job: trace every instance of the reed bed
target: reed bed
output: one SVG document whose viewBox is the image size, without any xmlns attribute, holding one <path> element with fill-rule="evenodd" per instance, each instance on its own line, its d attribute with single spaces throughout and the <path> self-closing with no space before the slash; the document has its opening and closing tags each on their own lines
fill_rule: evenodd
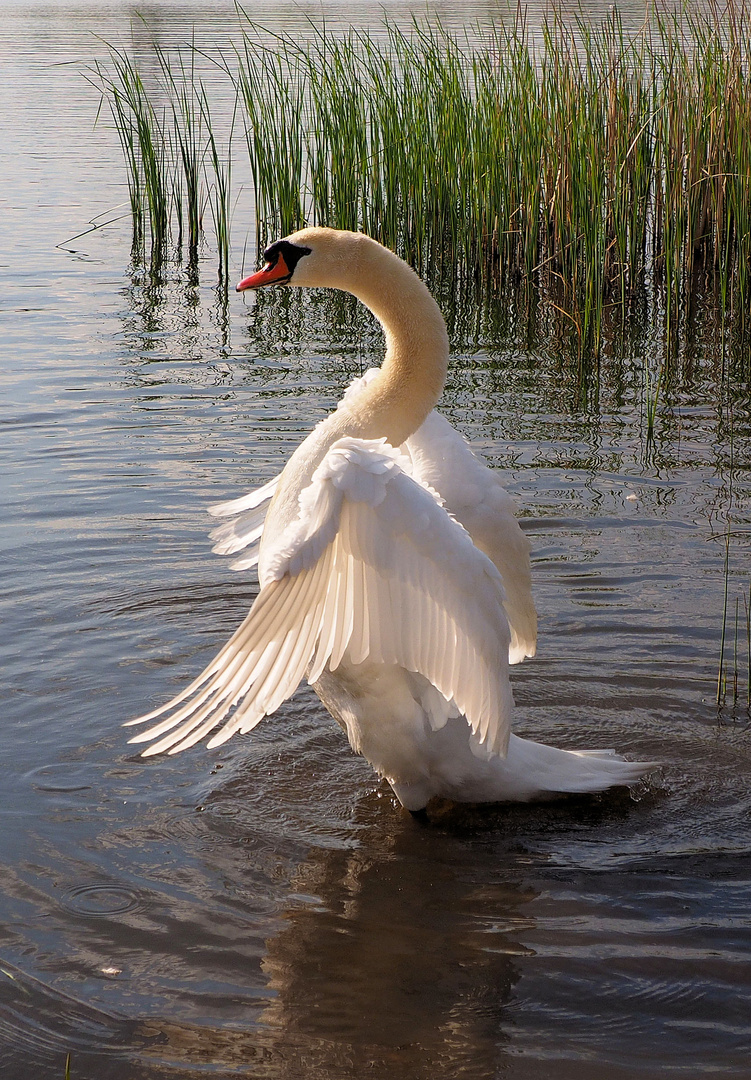
<svg viewBox="0 0 751 1080">
<path fill-rule="evenodd" d="M 212 220 L 220 281 L 226 289 L 229 269 L 229 219 L 233 124 L 225 147 L 221 145 L 213 124 L 210 101 L 206 86 L 196 71 L 197 50 L 194 43 L 170 57 L 156 43 L 153 48 L 161 83 L 147 87 L 135 62 L 123 51 L 109 45 L 110 65 L 98 64 L 88 77 L 108 104 L 125 159 L 133 227 L 132 250 L 135 263 L 147 262 L 157 276 L 170 246 L 179 258 L 186 249 L 190 267 L 197 268 L 199 249 L 205 238 L 204 221 L 207 207 Z"/>
<path fill-rule="evenodd" d="M 415 21 L 407 30 L 385 22 L 377 34 L 353 30 L 335 36 L 312 24 L 308 41 L 261 31 L 240 11 L 240 32 L 232 55 L 215 58 L 234 85 L 244 128 L 254 194 L 256 248 L 307 223 L 363 230 L 396 250 L 428 276 L 513 294 L 520 308 L 543 302 L 558 314 L 561 333 L 574 341 L 579 354 L 599 354 L 604 326 L 626 321 L 647 302 L 663 325 L 664 340 L 674 348 L 697 303 L 710 303 L 725 329 L 747 342 L 751 325 L 751 97 L 749 0 L 740 0 L 692 16 L 653 15 L 635 37 L 626 37 L 617 10 L 602 26 L 567 25 L 557 16 L 533 39 L 521 14 L 512 27 L 497 27 L 461 37 L 434 23 Z M 114 49 L 111 70 L 97 73 L 121 139 L 129 180 L 135 244 L 143 245 L 150 230 L 153 255 L 174 223 L 180 238 L 185 215 L 189 248 L 195 248 L 201 220 L 200 178 L 211 168 L 212 214 L 220 239 L 220 273 L 226 273 L 229 248 L 230 160 L 220 161 L 206 94 L 191 63 L 159 55 L 166 103 L 160 112 L 149 97 L 134 64 Z"/>
</svg>

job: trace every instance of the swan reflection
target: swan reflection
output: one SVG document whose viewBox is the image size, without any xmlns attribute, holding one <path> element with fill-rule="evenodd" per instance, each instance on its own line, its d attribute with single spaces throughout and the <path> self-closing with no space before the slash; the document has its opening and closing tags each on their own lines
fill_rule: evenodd
<svg viewBox="0 0 751 1080">
<path fill-rule="evenodd" d="M 261 1020 L 277 1034 L 278 1044 L 290 1048 L 289 1075 L 295 1075 L 304 1059 L 310 1076 L 331 1078 L 358 1067 L 371 1076 L 388 1076 L 397 1063 L 400 1076 L 459 1076 L 466 1067 L 471 1075 L 491 1075 L 503 1056 L 505 1010 L 520 974 L 513 957 L 529 953 L 518 937 L 533 924 L 524 910 L 535 894 L 512 880 L 496 862 L 497 848 L 488 848 L 487 878 L 479 882 L 477 844 L 394 816 L 376 844 L 351 851 L 316 850 L 294 875 L 292 899 L 285 913 L 285 928 L 268 941 L 263 967 L 274 995 Z"/>
</svg>

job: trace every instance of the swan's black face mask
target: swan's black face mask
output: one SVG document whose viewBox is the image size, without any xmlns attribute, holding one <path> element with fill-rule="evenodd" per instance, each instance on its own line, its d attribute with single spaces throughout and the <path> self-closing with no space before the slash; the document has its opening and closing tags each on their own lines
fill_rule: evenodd
<svg viewBox="0 0 751 1080">
<path fill-rule="evenodd" d="M 295 269 L 300 259 L 311 252 L 310 248 L 295 245 L 286 240 L 280 240 L 268 247 L 264 253 L 265 265 L 261 270 L 242 280 L 236 287 L 237 291 L 244 291 L 248 289 L 256 289 L 271 284 L 288 284 L 291 280 Z"/>
</svg>

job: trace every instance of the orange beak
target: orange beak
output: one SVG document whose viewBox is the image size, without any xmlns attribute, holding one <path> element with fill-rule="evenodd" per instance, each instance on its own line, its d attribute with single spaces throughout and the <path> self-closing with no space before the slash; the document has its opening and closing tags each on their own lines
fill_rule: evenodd
<svg viewBox="0 0 751 1080">
<path fill-rule="evenodd" d="M 261 287 L 275 283 L 283 283 L 291 278 L 292 271 L 290 271 L 281 252 L 274 263 L 268 263 L 260 270 L 240 281 L 236 287 L 236 291 L 240 292 Z"/>
</svg>

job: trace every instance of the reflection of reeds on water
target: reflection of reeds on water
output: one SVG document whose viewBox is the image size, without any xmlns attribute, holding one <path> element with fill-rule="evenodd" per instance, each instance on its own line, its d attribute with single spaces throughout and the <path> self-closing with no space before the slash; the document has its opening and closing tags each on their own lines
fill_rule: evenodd
<svg viewBox="0 0 751 1080">
<path fill-rule="evenodd" d="M 734 713 L 740 708 L 751 714 L 751 582 L 745 591 L 735 596 L 733 605 L 729 601 L 729 532 L 726 536 L 725 567 L 723 609 L 716 701 L 718 708 L 730 707 Z"/>
<path fill-rule="evenodd" d="M 697 299 L 709 300 L 742 338 L 748 337 L 751 257 L 751 90 L 748 67 L 751 33 L 747 0 L 738 0 L 727 7 L 680 18 L 658 14 L 631 39 L 625 35 L 617 12 L 597 28 L 579 23 L 572 29 L 555 16 L 534 41 L 521 15 L 512 28 L 494 27 L 474 43 L 434 23 L 414 22 L 407 31 L 387 23 L 376 33 L 351 30 L 338 36 L 312 26 L 308 41 L 261 32 L 244 17 L 234 58 L 218 62 L 234 83 L 244 117 L 255 198 L 257 247 L 308 222 L 364 230 L 399 252 L 424 273 L 440 271 L 496 289 L 512 284 L 523 305 L 540 296 L 553 307 L 580 355 L 599 352 L 605 319 L 627 319 L 646 294 L 655 298 L 666 343 L 676 343 Z M 194 248 L 201 217 L 198 176 L 209 165 L 212 215 L 219 240 L 220 272 L 225 273 L 229 239 L 229 159 L 221 162 L 205 91 L 191 62 L 158 51 L 167 106 L 159 113 L 131 60 L 114 49 L 110 71 L 99 70 L 99 84 L 110 103 L 128 169 L 135 239 L 141 240 L 145 221 L 151 230 L 152 258 L 170 227 L 170 213 L 179 224 L 186 208 L 188 245 Z"/>
</svg>

